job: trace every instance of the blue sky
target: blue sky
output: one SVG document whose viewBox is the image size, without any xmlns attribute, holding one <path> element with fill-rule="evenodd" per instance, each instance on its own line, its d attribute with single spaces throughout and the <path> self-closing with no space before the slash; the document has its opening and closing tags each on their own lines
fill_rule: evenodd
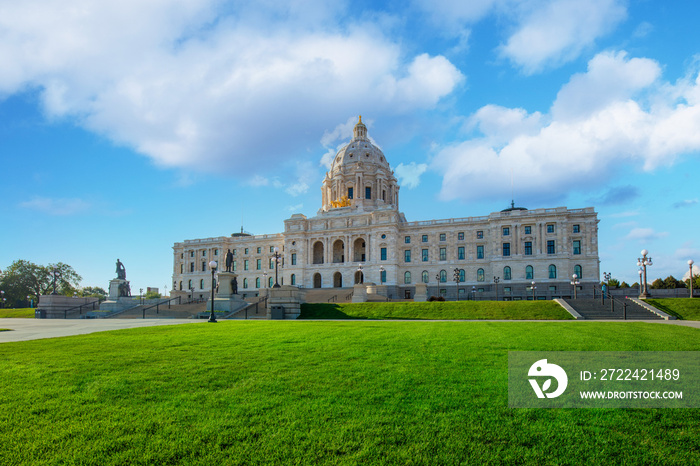
<svg viewBox="0 0 700 466">
<path fill-rule="evenodd" d="M 83 276 L 82 285 L 107 287 L 120 258 L 134 290 L 171 284 L 173 243 L 187 239 L 228 235 L 243 228 L 253 234 L 280 233 L 284 219 L 297 212 L 313 217 L 320 206 L 320 187 L 328 159 L 349 137 L 359 114 L 394 169 L 402 185 L 400 206 L 409 221 L 484 215 L 508 207 L 513 193 L 517 205 L 530 208 L 594 206 L 599 214 L 601 270 L 630 283 L 637 280 L 636 257 L 646 247 L 655 261 L 649 278 L 686 274 L 688 258 L 700 263 L 700 191 L 696 182 L 700 151 L 700 34 L 697 29 L 698 2 L 595 0 L 416 0 L 407 2 L 128 0 L 115 2 L 30 0 L 0 3 L 0 217 L 0 269 L 21 258 L 44 264 L 65 261 Z"/>
</svg>

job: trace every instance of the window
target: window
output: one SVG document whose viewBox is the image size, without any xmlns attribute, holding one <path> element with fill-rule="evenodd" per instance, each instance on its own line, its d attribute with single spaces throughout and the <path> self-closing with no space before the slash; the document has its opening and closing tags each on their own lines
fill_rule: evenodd
<svg viewBox="0 0 700 466">
<path fill-rule="evenodd" d="M 446 241 L 446 235 L 445 233 L 441 233 L 439 236 L 439 240 L 442 241 Z"/>
<path fill-rule="evenodd" d="M 422 242 L 428 242 L 428 235 L 422 235 Z"/>
<path fill-rule="evenodd" d="M 411 250 L 405 250 L 405 262 L 411 262 Z"/>
<path fill-rule="evenodd" d="M 411 273 L 408 271 L 407 270 L 404 274 L 404 284 L 410 284 L 411 282 Z"/>
<path fill-rule="evenodd" d="M 202 257 L 206 257 L 206 250 L 203 250 L 202 253 Z"/>
<path fill-rule="evenodd" d="M 549 291 L 554 292 L 556 292 L 556 288 L 557 290 L 556 286 L 549 286 Z"/>
<path fill-rule="evenodd" d="M 236 255 L 236 249 L 233 249 L 232 252 L 233 255 Z"/>
<path fill-rule="evenodd" d="M 483 231 L 477 231 L 476 234 L 477 239 L 483 239 Z"/>
<path fill-rule="evenodd" d="M 503 276 L 504 280 L 511 280 L 511 269 L 509 266 L 505 266 L 503 270 Z"/>
<path fill-rule="evenodd" d="M 274 253 L 274 246 L 270 246 L 269 251 L 270 253 Z"/>
<path fill-rule="evenodd" d="M 381 283 L 386 283 L 386 270 L 381 270 L 380 275 L 380 279 Z"/>
<path fill-rule="evenodd" d="M 530 235 L 531 233 L 531 226 L 525 226 L 524 229 L 524 234 L 526 235 Z"/>
<path fill-rule="evenodd" d="M 201 279 L 200 282 L 199 288 L 203 290 L 204 288 L 204 279 Z"/>
<path fill-rule="evenodd" d="M 503 226 L 502 231 L 503 236 L 509 236 L 510 234 L 510 228 L 508 227 L 504 227 Z"/>
<path fill-rule="evenodd" d="M 271 275 L 268 280 L 268 287 L 271 288 L 273 287 L 273 278 Z"/>
<path fill-rule="evenodd" d="M 190 265 L 190 272 L 193 273 L 195 268 L 195 265 L 193 261 Z"/>
<path fill-rule="evenodd" d="M 581 253 L 581 248 L 580 244 L 581 244 L 580 240 L 574 240 L 573 243 L 573 254 L 576 255 L 580 255 Z"/>
<path fill-rule="evenodd" d="M 188 290 L 189 290 L 193 289 L 192 282 L 192 280 L 188 280 Z"/>
<path fill-rule="evenodd" d="M 439 252 L 440 261 L 444 261 L 447 260 L 446 257 L 446 248 L 441 248 L 440 247 Z"/>
<path fill-rule="evenodd" d="M 549 278 L 552 279 L 556 279 L 557 277 L 557 275 L 556 266 L 552 264 L 552 265 L 549 266 Z"/>
<path fill-rule="evenodd" d="M 574 225 L 573 226 L 573 233 L 580 233 L 580 225 L 576 224 Z"/>
<path fill-rule="evenodd" d="M 465 271 L 464 269 L 460 269 L 459 272 L 459 282 L 464 282 L 466 277 L 465 276 Z"/>
<path fill-rule="evenodd" d="M 291 265 L 296 265 L 297 263 L 297 255 L 296 253 L 292 253 L 291 256 Z"/>
<path fill-rule="evenodd" d="M 233 261 L 232 266 L 233 266 L 232 269 L 234 271 L 236 271 L 236 261 Z"/>
<path fill-rule="evenodd" d="M 256 249 L 257 254 L 260 254 L 261 252 L 261 247 L 257 247 L 257 251 Z"/>
<path fill-rule="evenodd" d="M 534 271 L 532 266 L 531 265 L 527 265 L 525 271 L 525 278 L 529 280 L 535 279 L 534 278 Z"/>
<path fill-rule="evenodd" d="M 380 250 L 380 260 L 384 261 L 387 260 L 387 249 L 386 247 L 382 247 Z"/>
<path fill-rule="evenodd" d="M 429 250 L 427 249 L 422 249 L 422 260 L 423 262 L 427 262 L 429 259 Z"/>
<path fill-rule="evenodd" d="M 214 249 L 214 255 L 217 256 L 218 256 L 218 249 Z"/>
<path fill-rule="evenodd" d="M 249 252 L 249 249 L 247 248 L 244 249 L 244 253 L 246 256 Z"/>
<path fill-rule="evenodd" d="M 269 261 L 269 269 L 274 269 L 274 258 L 270 258 Z"/>
<path fill-rule="evenodd" d="M 246 278 L 244 278 L 243 283 L 243 288 L 246 289 L 248 288 L 248 279 Z"/>
<path fill-rule="evenodd" d="M 295 274 L 292 274 L 291 277 L 291 284 L 292 286 L 296 285 L 296 278 Z"/>
<path fill-rule="evenodd" d="M 180 264 L 180 274 L 184 273 L 184 264 Z"/>
<path fill-rule="evenodd" d="M 477 245 L 477 259 L 483 259 L 484 257 L 484 247 L 483 245 L 479 245 L 478 247 Z"/>
<path fill-rule="evenodd" d="M 579 265 L 575 265 L 574 270 L 574 274 L 576 274 L 578 279 L 584 278 L 582 276 L 582 267 Z"/>
<path fill-rule="evenodd" d="M 463 246 L 459 246 L 461 247 L 458 247 L 458 260 L 464 260 L 465 258 L 465 249 Z"/>
<path fill-rule="evenodd" d="M 182 290 L 183 288 L 183 283 L 181 280 L 179 283 L 179 290 Z"/>
<path fill-rule="evenodd" d="M 511 287 L 504 287 L 504 293 L 510 293 L 511 291 Z"/>
<path fill-rule="evenodd" d="M 405 243 L 408 244 L 412 241 L 411 240 L 410 236 L 405 236 Z"/>
<path fill-rule="evenodd" d="M 426 283 L 427 284 L 429 280 L 429 275 L 427 271 L 423 271 L 422 274 L 422 283 Z"/>
<path fill-rule="evenodd" d="M 546 230 L 548 234 L 550 234 L 555 232 L 555 225 L 553 224 L 547 224 L 546 226 Z"/>
<path fill-rule="evenodd" d="M 255 282 L 255 286 L 256 288 L 260 288 L 260 278 L 258 277 L 256 277 Z"/>
<path fill-rule="evenodd" d="M 262 266 L 261 268 L 261 259 L 257 259 L 256 262 L 256 270 L 261 270 Z"/>
<path fill-rule="evenodd" d="M 445 283 L 447 280 L 447 273 L 445 270 L 441 270 L 439 273 L 440 281 L 441 283 Z"/>
<path fill-rule="evenodd" d="M 365 199 L 371 199 L 371 187 L 366 187 L 365 190 Z"/>
<path fill-rule="evenodd" d="M 510 243 L 503 243 L 502 248 L 503 256 L 510 256 Z"/>
<path fill-rule="evenodd" d="M 201 265 L 201 270 L 202 272 L 206 272 L 206 262 L 202 262 Z"/>
<path fill-rule="evenodd" d="M 348 193 L 347 195 L 348 199 L 353 199 L 353 187 L 348 187 Z"/>
<path fill-rule="evenodd" d="M 528 241 L 524 243 L 524 255 L 532 255 L 532 242 L 531 242 Z"/>
<path fill-rule="evenodd" d="M 548 240 L 547 243 L 547 254 L 555 254 L 555 241 L 553 240 Z"/>
<path fill-rule="evenodd" d="M 249 260 L 244 260 L 244 270 L 249 270 Z"/>
<path fill-rule="evenodd" d="M 477 281 L 480 282 L 484 282 L 485 280 L 485 278 L 484 269 L 478 269 L 477 272 Z"/>
<path fill-rule="evenodd" d="M 190 257 L 194 257 L 194 250 L 193 250 L 191 251 L 190 252 Z"/>
<path fill-rule="evenodd" d="M 464 239 L 464 232 L 459 232 L 458 235 L 458 241 L 463 241 Z"/>
<path fill-rule="evenodd" d="M 184 253 L 181 253 L 181 259 L 185 258 L 184 257 Z"/>
</svg>

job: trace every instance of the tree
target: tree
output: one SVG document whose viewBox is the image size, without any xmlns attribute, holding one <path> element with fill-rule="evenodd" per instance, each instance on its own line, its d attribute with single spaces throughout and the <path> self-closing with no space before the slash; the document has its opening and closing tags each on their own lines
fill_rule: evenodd
<svg viewBox="0 0 700 466">
<path fill-rule="evenodd" d="M 156 291 L 148 291 L 145 296 L 145 299 L 157 299 L 161 297 L 160 293 Z"/>
<path fill-rule="evenodd" d="M 621 289 L 626 288 L 630 288 L 630 285 L 628 284 L 624 281 L 620 284 L 620 287 Z"/>
<path fill-rule="evenodd" d="M 91 297 L 106 298 L 107 292 L 103 288 L 99 287 L 88 287 L 90 286 L 82 288 L 79 292 L 80 297 Z"/>
<path fill-rule="evenodd" d="M 37 303 L 39 296 L 51 293 L 53 289 L 53 269 L 56 268 L 56 292 L 63 295 L 72 296 L 82 278 L 71 266 L 60 262 L 46 266 L 38 265 L 30 261 L 22 260 L 15 260 L 4 272 L 0 280 L 0 287 L 5 293 L 8 305 L 14 306 L 21 305 L 26 302 L 27 296 L 31 296 Z"/>
<path fill-rule="evenodd" d="M 619 279 L 611 278 L 608 280 L 608 286 L 612 288 L 613 287 L 619 287 L 620 285 Z"/>
</svg>

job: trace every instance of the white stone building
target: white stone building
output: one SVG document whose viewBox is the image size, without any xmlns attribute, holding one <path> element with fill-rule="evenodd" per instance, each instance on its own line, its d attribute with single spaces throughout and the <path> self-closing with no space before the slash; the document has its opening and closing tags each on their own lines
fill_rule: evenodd
<svg viewBox="0 0 700 466">
<path fill-rule="evenodd" d="M 338 152 L 322 184 L 322 207 L 314 218 L 296 214 L 285 220 L 285 232 L 268 235 L 250 235 L 242 232 L 228 236 L 184 241 L 174 244 L 173 292 L 189 294 L 194 288 L 194 297 L 208 298 L 211 285 L 207 263 L 213 259 L 223 266 L 226 252 L 232 250 L 240 294 L 255 295 L 262 288 L 273 286 L 275 272 L 273 252 L 276 246 L 282 255 L 279 273 L 280 284 L 311 288 L 349 287 L 358 282 L 375 283 L 380 293 L 392 298 L 413 298 L 416 283 L 428 283 L 428 295 L 441 295 L 449 299 L 548 299 L 573 295 L 572 274 L 578 275 L 578 296 L 593 294 L 593 285 L 599 283 L 597 215 L 593 208 L 571 209 L 564 207 L 530 210 L 513 207 L 484 216 L 408 222 L 399 209 L 399 185 L 382 151 L 368 140 L 366 127 L 360 120 L 354 129 L 354 138 Z"/>
</svg>

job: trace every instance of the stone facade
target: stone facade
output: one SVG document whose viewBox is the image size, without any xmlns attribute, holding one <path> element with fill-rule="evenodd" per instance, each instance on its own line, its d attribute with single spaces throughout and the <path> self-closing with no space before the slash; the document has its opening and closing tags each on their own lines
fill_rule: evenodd
<svg viewBox="0 0 700 466">
<path fill-rule="evenodd" d="M 283 256 L 280 262 L 280 284 L 308 288 L 351 287 L 359 282 L 374 282 L 391 298 L 414 298 L 417 283 L 426 283 L 428 295 L 441 295 L 449 299 L 495 299 L 543 299 L 572 296 L 572 274 L 579 276 L 579 296 L 593 295 L 593 285 L 599 283 L 598 232 L 597 214 L 592 207 L 573 209 L 562 207 L 530 210 L 513 207 L 484 216 L 408 222 L 399 209 L 399 185 L 382 151 L 369 141 L 365 125 L 360 121 L 355 127 L 353 140 L 338 152 L 322 184 L 322 206 L 314 218 L 296 214 L 285 220 L 285 233 L 253 236 L 241 232 L 228 237 L 187 240 L 174 245 L 173 293 L 187 293 L 194 287 L 194 297 L 209 297 L 210 274 L 206 264 L 212 259 L 223 265 L 228 248 L 234 253 L 233 271 L 238 275 L 239 294 L 253 295 L 274 284 L 273 248 L 278 247 Z M 421 285 L 419 299 L 425 296 Z"/>
</svg>

